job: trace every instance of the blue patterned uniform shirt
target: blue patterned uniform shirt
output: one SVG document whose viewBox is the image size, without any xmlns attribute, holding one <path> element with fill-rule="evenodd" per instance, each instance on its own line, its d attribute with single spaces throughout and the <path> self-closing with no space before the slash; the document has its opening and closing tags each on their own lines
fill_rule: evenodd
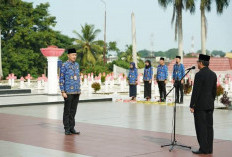
<svg viewBox="0 0 232 157">
<path fill-rule="evenodd" d="M 133 69 L 129 69 L 128 80 L 129 80 L 129 84 L 131 85 L 135 85 L 137 80 L 138 74 L 137 68 Z"/>
<path fill-rule="evenodd" d="M 185 74 L 185 69 L 183 64 L 178 64 L 180 65 L 176 64 L 175 64 L 173 68 L 173 79 L 176 80 L 180 81 L 181 79 Z"/>
<path fill-rule="evenodd" d="M 157 70 L 157 76 L 156 77 L 157 81 L 162 81 L 167 80 L 168 76 L 168 69 L 166 65 L 158 65 Z"/>
<path fill-rule="evenodd" d="M 144 81 L 148 81 L 152 80 L 153 74 L 153 68 L 151 67 L 147 68 L 148 69 L 144 68 L 144 72 L 143 79 Z"/>
<path fill-rule="evenodd" d="M 62 64 L 62 66 L 60 70 L 60 80 L 59 78 L 60 88 L 61 92 L 64 92 L 68 94 L 79 94 L 81 93 L 80 84 L 80 73 L 79 64 L 75 62 L 73 63 L 69 61 L 66 61 L 66 62 Z"/>
</svg>

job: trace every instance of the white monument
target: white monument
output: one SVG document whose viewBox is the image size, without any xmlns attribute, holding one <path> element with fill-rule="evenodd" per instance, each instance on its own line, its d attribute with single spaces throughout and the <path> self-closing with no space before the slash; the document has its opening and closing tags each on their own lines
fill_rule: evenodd
<svg viewBox="0 0 232 157">
<path fill-rule="evenodd" d="M 135 20 L 135 16 L 133 12 L 132 12 L 131 16 L 132 22 L 132 47 L 133 59 L 133 63 L 134 61 L 136 68 L 137 66 L 137 58 L 136 43 L 136 33 Z"/>
<path fill-rule="evenodd" d="M 57 89 L 58 86 L 57 71 L 58 68 L 57 67 L 58 57 L 62 55 L 64 51 L 64 49 L 57 48 L 56 46 L 48 46 L 48 48 L 42 48 L 40 49 L 43 55 L 47 58 L 48 64 L 48 94 L 57 94 L 58 90 Z"/>
</svg>

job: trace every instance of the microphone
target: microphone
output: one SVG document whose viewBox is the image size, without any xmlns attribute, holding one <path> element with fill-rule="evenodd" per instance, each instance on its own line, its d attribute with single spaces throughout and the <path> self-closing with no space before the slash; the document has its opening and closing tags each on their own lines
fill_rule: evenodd
<svg viewBox="0 0 232 157">
<path fill-rule="evenodd" d="M 186 71 L 189 70 L 195 69 L 195 66 L 191 66 L 193 67 L 186 69 Z"/>
</svg>

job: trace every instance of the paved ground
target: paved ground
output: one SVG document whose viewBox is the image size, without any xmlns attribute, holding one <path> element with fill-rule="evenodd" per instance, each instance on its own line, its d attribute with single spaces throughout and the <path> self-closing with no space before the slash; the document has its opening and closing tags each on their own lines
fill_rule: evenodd
<svg viewBox="0 0 232 157">
<path fill-rule="evenodd" d="M 23 106 L 21 105 L 28 106 L 35 105 L 50 104 L 54 104 L 63 103 L 64 100 L 61 94 L 51 95 L 45 94 L 41 94 L 35 93 L 37 94 L 26 94 L 8 95 L 0 95 L 0 107 L 3 107 L 8 106 L 6 107 L 13 106 Z M 109 95 L 104 95 L 92 94 L 90 95 L 86 94 L 82 94 L 80 98 L 81 103 L 82 102 L 90 101 L 107 101 L 112 100 L 112 97 Z"/>
<path fill-rule="evenodd" d="M 170 153 L 167 148 L 161 148 L 160 145 L 170 143 L 172 129 L 173 107 L 169 106 L 134 103 L 100 102 L 91 102 L 87 103 L 80 103 L 76 117 L 77 121 L 77 129 L 81 131 L 81 135 L 77 136 L 65 136 L 63 133 L 62 118 L 63 104 L 36 106 L 12 107 L 0 108 L 0 157 L 53 157 L 95 156 L 104 157 L 143 156 L 150 157 L 170 156 L 183 157 L 194 156 L 189 149 L 176 148 Z M 214 117 L 215 138 L 214 145 L 214 154 L 209 156 L 230 157 L 232 152 L 232 111 L 220 110 L 215 110 Z M 195 135 L 195 131 L 193 123 L 193 116 L 189 111 L 187 105 L 177 106 L 177 141 L 183 144 L 191 146 L 196 150 L 198 147 Z"/>
</svg>

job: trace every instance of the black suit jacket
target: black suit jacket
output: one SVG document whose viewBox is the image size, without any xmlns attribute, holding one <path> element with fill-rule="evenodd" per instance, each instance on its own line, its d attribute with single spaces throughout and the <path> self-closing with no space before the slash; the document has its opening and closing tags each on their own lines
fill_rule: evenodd
<svg viewBox="0 0 232 157">
<path fill-rule="evenodd" d="M 207 67 L 203 67 L 195 76 L 193 90 L 191 98 L 190 107 L 193 108 L 195 109 L 193 110 L 213 110 L 214 108 L 214 103 L 216 95 L 217 85 L 217 78 L 216 74 Z"/>
</svg>

